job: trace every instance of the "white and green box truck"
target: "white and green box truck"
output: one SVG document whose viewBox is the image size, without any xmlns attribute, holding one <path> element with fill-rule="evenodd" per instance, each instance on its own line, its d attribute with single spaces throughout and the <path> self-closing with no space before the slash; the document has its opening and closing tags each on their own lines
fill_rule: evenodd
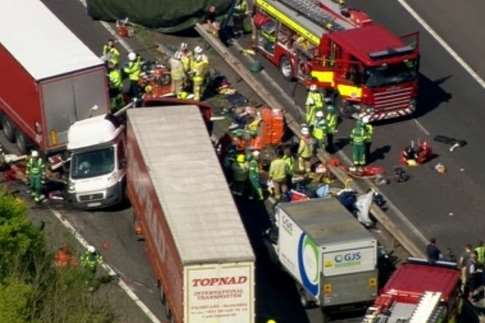
<svg viewBox="0 0 485 323">
<path fill-rule="evenodd" d="M 277 259 L 281 265 L 296 281 L 303 305 L 307 306 L 316 305 L 325 308 L 370 303 L 377 295 L 377 241 L 349 212 L 336 198 L 327 199 L 315 199 L 298 202 L 277 204 L 275 210 L 275 225 L 268 237 L 272 247 L 273 257 Z"/>
</svg>

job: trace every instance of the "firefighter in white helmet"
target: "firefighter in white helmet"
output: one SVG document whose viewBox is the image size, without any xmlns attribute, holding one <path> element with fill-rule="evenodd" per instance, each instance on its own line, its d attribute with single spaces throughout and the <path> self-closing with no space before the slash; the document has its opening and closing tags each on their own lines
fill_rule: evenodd
<svg viewBox="0 0 485 323">
<path fill-rule="evenodd" d="M 200 46 L 196 46 L 194 50 L 194 58 L 191 64 L 191 71 L 193 86 L 194 101 L 200 101 L 203 95 L 204 89 L 204 83 L 206 82 L 206 78 L 208 73 L 208 68 L 209 64 L 208 59 L 203 50 Z"/>
<path fill-rule="evenodd" d="M 169 60 L 170 71 L 171 75 L 171 91 L 178 97 L 182 91 L 185 83 L 186 75 L 184 71 L 184 67 L 181 59 L 183 54 L 178 50 Z"/>
<path fill-rule="evenodd" d="M 133 52 L 128 53 L 128 60 L 129 60 L 128 64 L 124 67 L 123 72 L 128 76 L 130 83 L 130 93 L 131 97 L 135 98 L 140 94 L 141 90 L 139 84 L 138 84 L 142 70 L 142 60 L 140 56 Z"/>
<path fill-rule="evenodd" d="M 305 104 L 306 111 L 305 120 L 308 125 L 312 125 L 315 120 L 315 116 L 317 111 L 323 111 L 324 107 L 324 98 L 322 94 L 318 89 L 316 84 L 310 85 L 308 94 L 306 99 Z"/>
</svg>

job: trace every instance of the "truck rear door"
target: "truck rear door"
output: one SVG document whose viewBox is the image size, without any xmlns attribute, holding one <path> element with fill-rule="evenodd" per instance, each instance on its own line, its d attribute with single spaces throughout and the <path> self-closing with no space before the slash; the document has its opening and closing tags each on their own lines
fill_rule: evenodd
<svg viewBox="0 0 485 323">
<path fill-rule="evenodd" d="M 85 119 L 89 116 L 99 115 L 107 112 L 108 105 L 105 73 L 104 68 L 101 67 L 41 81 L 44 125 L 45 145 L 48 150 L 59 148 L 63 146 L 67 143 L 67 132 L 71 124 L 79 120 Z M 91 112 L 91 108 L 97 104 L 99 110 Z"/>
</svg>

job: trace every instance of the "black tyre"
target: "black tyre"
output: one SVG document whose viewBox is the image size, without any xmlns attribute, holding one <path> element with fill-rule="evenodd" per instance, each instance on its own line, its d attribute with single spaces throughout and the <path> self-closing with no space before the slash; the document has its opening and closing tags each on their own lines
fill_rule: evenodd
<svg viewBox="0 0 485 323">
<path fill-rule="evenodd" d="M 3 118 L 2 127 L 2 131 L 7 140 L 11 142 L 14 142 L 15 138 L 15 128 L 11 121 L 6 117 Z"/>
<path fill-rule="evenodd" d="M 23 134 L 21 131 L 17 130 L 15 133 L 16 146 L 19 151 L 20 154 L 23 155 L 27 153 L 29 149 L 29 145 L 28 140 Z"/>
<path fill-rule="evenodd" d="M 293 71 L 290 60 L 289 59 L 287 56 L 285 56 L 281 59 L 279 69 L 280 67 L 280 72 L 284 78 L 288 80 L 292 80 L 293 78 Z"/>
</svg>

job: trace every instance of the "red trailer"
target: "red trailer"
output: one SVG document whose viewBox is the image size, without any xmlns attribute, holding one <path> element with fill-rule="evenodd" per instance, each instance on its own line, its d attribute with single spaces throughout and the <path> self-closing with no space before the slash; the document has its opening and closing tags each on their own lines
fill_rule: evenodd
<svg viewBox="0 0 485 323">
<path fill-rule="evenodd" d="M 25 0 L 20 3 L 13 1 L 3 1 L 0 13 L 3 28 L 0 28 L 0 113 L 4 136 L 11 141 L 16 141 L 19 150 L 24 153 L 32 144 L 45 153 L 64 149 L 67 139 L 67 131 L 70 125 L 89 116 L 107 113 L 109 105 L 108 88 L 103 61 L 90 50 L 39 0 Z"/>
<path fill-rule="evenodd" d="M 144 237 L 145 249 L 155 277 L 160 287 L 161 299 L 171 323 L 253 323 L 255 319 L 254 294 L 254 274 L 255 258 L 248 238 L 235 204 L 230 193 L 199 108 L 195 104 L 157 108 L 135 108 L 127 111 L 127 137 L 126 152 L 128 196 L 133 207 L 136 231 Z"/>
</svg>

